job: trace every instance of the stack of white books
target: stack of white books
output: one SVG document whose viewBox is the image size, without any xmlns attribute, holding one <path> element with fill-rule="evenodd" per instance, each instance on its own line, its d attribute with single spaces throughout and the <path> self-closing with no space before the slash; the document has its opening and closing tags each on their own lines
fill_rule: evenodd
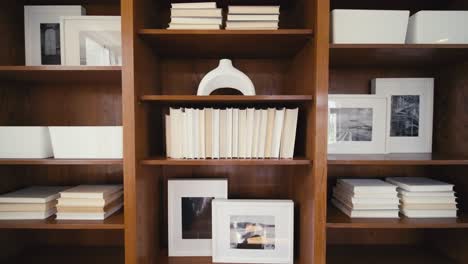
<svg viewBox="0 0 468 264">
<path fill-rule="evenodd" d="M 122 185 L 80 185 L 73 188 L 60 192 L 60 198 L 58 199 L 57 212 L 57 220 L 103 220 L 121 209 L 123 205 L 123 194 Z"/>
<path fill-rule="evenodd" d="M 274 30 L 278 29 L 279 20 L 280 8 L 279 6 L 228 6 L 228 12 L 226 24 L 226 29 L 237 30 Z"/>
<path fill-rule="evenodd" d="M 24 189 L 0 195 L 0 220 L 20 220 L 45 219 L 55 214 L 56 210 L 57 199 L 60 192 L 70 187 L 56 186 L 32 186 Z"/>
<path fill-rule="evenodd" d="M 400 209 L 401 213 L 410 218 L 452 218 L 457 217 L 457 205 L 455 193 L 453 189 L 454 185 L 431 179 L 422 177 L 400 177 L 398 178 L 386 178 L 387 181 L 398 186 L 398 190 L 401 201 Z"/>
<path fill-rule="evenodd" d="M 347 215 L 352 218 L 399 218 L 399 202 L 397 190 L 395 185 L 386 182 L 382 180 L 374 179 L 339 179 L 337 184 L 333 190 L 333 197 L 332 202 L 336 207 Z"/>
<path fill-rule="evenodd" d="M 237 158 L 244 159 L 283 158 L 293 158 L 298 116 L 298 108 L 292 109 L 281 108 L 258 109 L 250 108 L 245 109 L 231 108 L 223 109 L 207 108 L 201 109 L 185 108 L 170 108 L 170 114 L 165 116 L 166 127 L 166 150 L 168 158 L 185 159 L 204 159 L 208 158 L 217 159 L 224 159 Z"/>
<path fill-rule="evenodd" d="M 222 8 L 216 8 L 216 2 L 199 2 L 197 3 L 173 3 L 171 10 L 171 20 L 168 29 L 201 29 L 199 30 L 208 29 L 220 29 L 222 24 Z"/>
</svg>

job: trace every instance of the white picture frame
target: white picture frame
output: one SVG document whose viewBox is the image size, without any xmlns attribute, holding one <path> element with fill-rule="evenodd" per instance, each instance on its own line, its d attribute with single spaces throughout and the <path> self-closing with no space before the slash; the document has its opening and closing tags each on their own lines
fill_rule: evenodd
<svg viewBox="0 0 468 264">
<path fill-rule="evenodd" d="M 62 52 L 62 64 L 70 66 L 115 66 L 122 65 L 122 50 L 121 27 L 121 16 L 63 16 L 61 19 L 61 36 L 63 45 Z"/>
<path fill-rule="evenodd" d="M 329 95 L 328 100 L 328 154 L 386 154 L 386 124 L 387 98 L 383 96 L 371 95 L 353 95 L 348 94 L 344 95 Z"/>
<path fill-rule="evenodd" d="M 191 221 L 191 217 L 195 218 L 191 211 L 182 211 L 188 205 L 192 205 L 192 209 L 197 208 L 196 213 L 200 219 L 211 221 L 212 212 L 211 207 L 211 203 L 207 204 L 208 198 L 227 198 L 228 187 L 228 183 L 227 179 L 199 179 L 195 180 L 187 179 L 170 179 L 168 182 L 168 252 L 169 256 L 212 256 L 212 232 L 211 223 L 206 224 L 199 226 L 202 230 L 185 230 L 184 224 L 186 227 Z M 189 217 L 183 220 L 184 215 L 188 215 Z"/>
<path fill-rule="evenodd" d="M 294 234 L 294 205 L 292 200 L 237 200 L 215 199 L 212 204 L 213 214 L 213 263 L 294 263 L 294 254 L 293 246 Z"/>
<path fill-rule="evenodd" d="M 61 40 L 60 19 L 61 16 L 81 16 L 86 14 L 86 10 L 81 6 L 77 5 L 67 6 L 58 6 L 45 5 L 41 6 L 24 6 L 24 21 L 25 43 L 25 64 L 28 66 L 55 65 L 61 65 L 61 52 L 62 44 Z"/>
<path fill-rule="evenodd" d="M 386 133 L 387 137 L 387 152 L 392 153 L 432 153 L 433 115 L 434 93 L 434 78 L 378 78 L 372 80 L 372 93 L 387 98 L 387 129 Z M 402 105 L 408 105 L 403 108 Z"/>
</svg>

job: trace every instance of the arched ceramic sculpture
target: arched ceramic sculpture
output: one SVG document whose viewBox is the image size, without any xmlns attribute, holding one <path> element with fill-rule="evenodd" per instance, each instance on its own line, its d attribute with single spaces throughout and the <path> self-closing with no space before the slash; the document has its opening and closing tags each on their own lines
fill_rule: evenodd
<svg viewBox="0 0 468 264">
<path fill-rule="evenodd" d="M 230 88 L 235 89 L 239 91 L 244 95 L 255 95 L 255 89 L 253 84 L 249 77 L 242 72 L 237 69 L 232 65 L 232 61 L 228 59 L 221 59 L 218 67 L 206 74 L 200 83 L 198 88 L 197 95 L 201 96 L 206 95 L 210 95 L 214 91 L 220 88 Z"/>
</svg>

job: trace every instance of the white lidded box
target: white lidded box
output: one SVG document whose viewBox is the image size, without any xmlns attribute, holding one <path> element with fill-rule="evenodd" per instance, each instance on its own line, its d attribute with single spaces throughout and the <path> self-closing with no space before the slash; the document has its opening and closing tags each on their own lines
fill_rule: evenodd
<svg viewBox="0 0 468 264">
<path fill-rule="evenodd" d="M 468 43 L 468 32 L 465 28 L 468 23 L 468 11 L 419 11 L 410 17 L 406 42 L 409 44 L 431 44 L 435 43 L 456 44 L 463 44 Z"/>
<path fill-rule="evenodd" d="M 52 147 L 48 127 L 42 127 L 38 126 L 34 127 L 26 126 L 0 126 L 0 158 L 20 158 L 24 159 L 29 158 L 37 158 L 39 159 L 52 157 L 53 155 Z"/>
<path fill-rule="evenodd" d="M 121 126 L 62 126 L 64 127 L 55 126 L 53 127 L 49 127 L 51 136 L 54 155 L 55 158 L 60 159 L 119 159 L 123 157 L 123 130 Z"/>
<path fill-rule="evenodd" d="M 334 44 L 404 44 L 410 11 L 390 10 L 352 10 L 336 9 L 331 12 L 331 42 Z"/>
</svg>

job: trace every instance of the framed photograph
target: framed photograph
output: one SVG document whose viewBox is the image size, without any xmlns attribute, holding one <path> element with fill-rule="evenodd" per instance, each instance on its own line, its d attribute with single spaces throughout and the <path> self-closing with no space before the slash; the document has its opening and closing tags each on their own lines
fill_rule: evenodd
<svg viewBox="0 0 468 264">
<path fill-rule="evenodd" d="M 387 151 L 390 153 L 432 153 L 432 147 L 433 117 L 434 78 L 377 78 L 372 81 L 372 92 L 377 95 L 386 97 L 388 102 L 387 111 Z"/>
<path fill-rule="evenodd" d="M 121 28 L 121 20 L 120 16 L 69 16 L 61 18 L 61 34 L 63 46 L 61 55 L 63 65 L 78 66 L 76 65 L 99 66 L 113 66 L 122 65 L 122 51 Z"/>
<path fill-rule="evenodd" d="M 382 154 L 386 153 L 386 118 L 387 100 L 385 96 L 367 95 L 329 95 L 328 106 L 328 154 Z"/>
<path fill-rule="evenodd" d="M 212 202 L 213 212 L 213 262 L 230 263 L 293 263 L 294 206 L 292 201 L 288 200 L 235 200 L 217 199 Z"/>
<path fill-rule="evenodd" d="M 78 16 L 85 15 L 85 9 L 80 6 L 25 6 L 24 9 L 25 43 L 25 57 L 27 66 L 52 65 L 61 65 L 61 35 L 60 16 Z"/>
<path fill-rule="evenodd" d="M 214 180 L 208 179 L 187 180 L 176 179 L 168 181 L 168 246 L 169 256 L 211 256 L 212 246 L 212 200 L 220 198 L 227 198 L 228 186 L 227 179 L 218 179 Z"/>
</svg>

